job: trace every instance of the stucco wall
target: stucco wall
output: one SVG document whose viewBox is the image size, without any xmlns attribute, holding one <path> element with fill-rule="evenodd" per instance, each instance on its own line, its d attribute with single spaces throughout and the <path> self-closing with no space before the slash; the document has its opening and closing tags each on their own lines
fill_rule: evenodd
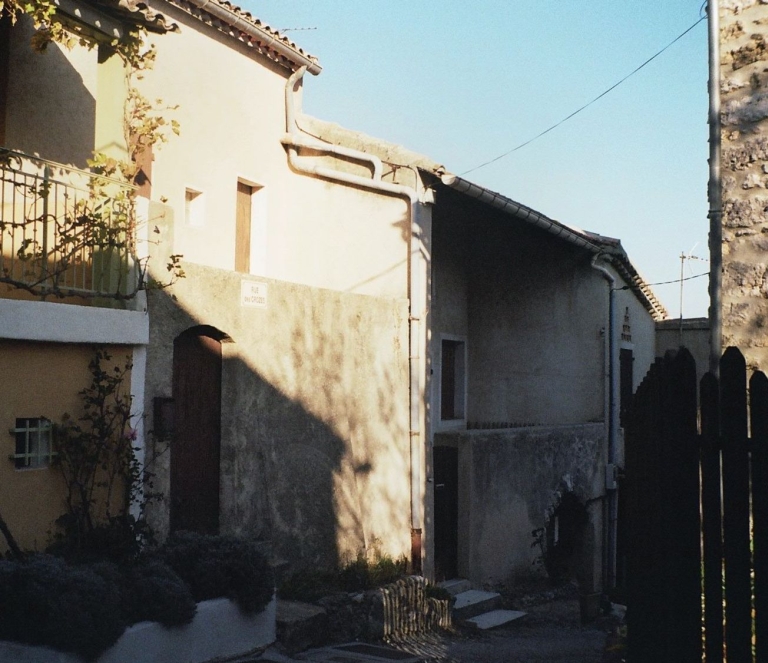
<svg viewBox="0 0 768 663">
<path fill-rule="evenodd" d="M 3 444 L 0 460 L 0 511 L 21 548 L 41 550 L 50 542 L 50 536 L 56 531 L 55 520 L 64 513 L 65 484 L 58 470 L 48 467 L 36 469 L 17 470 L 8 455 L 15 453 L 15 437 L 8 432 L 16 426 L 16 418 L 46 417 L 56 424 L 66 412 L 77 418 L 82 413 L 82 402 L 78 393 L 92 382 L 88 366 L 93 354 L 93 347 L 86 345 L 0 340 L 0 375 L 4 376 L 0 384 L 0 428 Z M 131 348 L 115 346 L 108 349 L 118 363 L 131 355 Z M 0 538 L 0 550 L 6 550 L 5 541 Z"/>
<path fill-rule="evenodd" d="M 534 563 L 541 552 L 533 546 L 532 530 L 545 525 L 563 491 L 572 490 L 582 503 L 588 506 L 588 523 L 584 531 L 579 576 L 587 591 L 599 585 L 601 564 L 602 501 L 594 501 L 601 496 L 605 457 L 604 427 L 599 423 L 576 426 L 535 427 L 509 430 L 448 432 L 435 435 L 435 445 L 459 446 L 459 574 L 476 582 L 489 584 L 544 571 Z"/>
<path fill-rule="evenodd" d="M 169 114 L 180 122 L 181 137 L 174 137 L 154 155 L 152 196 L 155 201 L 165 197 L 175 212 L 176 227 L 174 250 L 190 261 L 223 269 L 234 269 L 235 249 L 236 188 L 238 179 L 261 189 L 254 195 L 253 202 L 261 207 L 252 225 L 252 274 L 341 291 L 405 298 L 407 282 L 407 203 L 402 199 L 298 174 L 289 168 L 286 151 L 280 141 L 286 131 L 285 84 L 291 72 L 172 6 L 158 2 L 158 7 L 181 26 L 181 32 L 157 39 L 157 59 L 153 71 L 145 77 L 141 87 L 149 99 L 158 97 L 179 109 Z M 185 188 L 203 192 L 204 215 L 200 224 L 185 224 Z M 366 168 L 357 165 L 354 172 L 370 173 Z M 340 161 L 332 166 L 350 170 Z"/>
<path fill-rule="evenodd" d="M 698 382 L 708 370 L 709 352 L 709 322 L 707 318 L 683 319 L 682 332 L 682 345 L 690 351 L 696 363 L 697 377 Z M 681 344 L 681 331 L 679 318 L 657 322 L 656 339 L 656 352 L 658 357 L 663 357 L 668 350 L 677 350 Z"/>
<path fill-rule="evenodd" d="M 408 336 L 407 301 L 341 293 L 268 279 L 256 279 L 269 289 L 266 308 L 241 306 L 241 274 L 188 263 L 187 277 L 173 287 L 174 300 L 165 293 L 151 293 L 146 402 L 147 413 L 155 396 L 172 396 L 173 339 L 185 329 L 198 324 L 213 325 L 233 339 L 223 344 L 221 474 L 221 530 L 269 541 L 276 556 L 298 565 L 333 565 L 362 551 L 377 549 L 398 557 L 409 550 Z M 166 453 L 155 465 L 156 487 L 168 494 Z M 151 514 L 161 532 L 167 531 L 168 499 Z"/>
<path fill-rule="evenodd" d="M 440 189 L 433 217 L 433 297 L 432 320 L 433 340 L 444 334 L 466 335 L 468 348 L 468 422 L 574 423 L 603 419 L 604 405 L 604 338 L 601 332 L 607 321 L 607 286 L 601 275 L 589 266 L 590 255 L 510 217 L 470 202 L 450 191 Z M 433 359 L 437 360 L 439 347 L 433 347 Z"/>
<path fill-rule="evenodd" d="M 4 146 L 52 160 L 85 168 L 94 148 L 96 116 L 97 80 L 97 52 L 78 45 L 70 49 L 55 43 L 49 45 L 43 54 L 32 51 L 30 40 L 34 32 L 31 20 L 24 15 L 10 32 L 9 74 Z"/>
<path fill-rule="evenodd" d="M 768 205 L 768 140 L 768 93 L 764 90 L 768 79 L 766 71 L 768 26 L 768 6 L 756 0 L 728 0 L 720 2 L 720 21 L 722 129 L 723 257 L 723 346 L 736 345 L 744 352 L 748 365 L 765 370 L 768 366 L 768 263 L 765 257 L 768 246 L 768 223 L 765 210 Z"/>
</svg>

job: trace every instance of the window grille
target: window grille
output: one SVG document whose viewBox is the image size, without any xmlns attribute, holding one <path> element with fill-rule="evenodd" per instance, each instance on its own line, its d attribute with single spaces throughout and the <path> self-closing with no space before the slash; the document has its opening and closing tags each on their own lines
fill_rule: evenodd
<svg viewBox="0 0 768 663">
<path fill-rule="evenodd" d="M 52 458 L 56 455 L 52 448 L 52 426 L 50 420 L 42 418 L 16 418 L 16 428 L 10 430 L 11 434 L 15 436 L 16 449 L 15 454 L 10 455 L 10 459 L 14 461 L 16 469 L 24 469 L 44 467 L 50 465 Z"/>
</svg>

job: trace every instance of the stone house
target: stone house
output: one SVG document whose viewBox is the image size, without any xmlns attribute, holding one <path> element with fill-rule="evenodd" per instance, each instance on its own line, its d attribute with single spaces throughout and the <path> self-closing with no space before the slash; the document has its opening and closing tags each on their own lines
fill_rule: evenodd
<svg viewBox="0 0 768 663">
<path fill-rule="evenodd" d="M 183 528 L 248 536 L 267 542 L 274 556 L 296 566 L 333 566 L 362 553 L 407 556 L 429 576 L 462 574 L 481 584 L 528 570 L 535 556 L 529 532 L 546 524 L 564 491 L 576 494 L 589 516 L 578 572 L 592 591 L 615 575 L 615 468 L 621 465 L 620 405 L 643 376 L 654 355 L 654 321 L 665 313 L 616 240 L 571 228 L 514 201 L 455 176 L 430 159 L 301 114 L 302 76 L 321 73 L 316 59 L 248 13 L 222 0 L 153 0 L 151 15 L 179 29 L 156 40 L 156 66 L 137 84 L 146 98 L 162 97 L 181 127 L 181 135 L 145 157 L 137 203 L 151 268 L 159 278 L 170 255 L 182 254 L 186 276 L 167 290 L 150 290 L 135 310 L 100 309 L 98 320 L 67 303 L 29 302 L 58 312 L 73 310 L 77 342 L 131 346 L 138 451 L 166 499 L 152 507 L 149 520 L 161 535 Z M 73 140 L 80 153 L 56 152 L 56 159 L 82 166 L 91 148 Z M 4 338 L 41 341 L 30 330 L 14 331 L 4 315 L 0 327 Z M 8 146 L 44 153 L 43 149 L 9 141 Z"/>
</svg>

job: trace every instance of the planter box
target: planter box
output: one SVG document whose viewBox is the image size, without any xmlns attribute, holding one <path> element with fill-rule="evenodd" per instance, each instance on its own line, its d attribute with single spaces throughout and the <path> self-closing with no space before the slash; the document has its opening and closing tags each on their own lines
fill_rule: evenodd
<svg viewBox="0 0 768 663">
<path fill-rule="evenodd" d="M 247 653 L 265 647 L 275 641 L 276 602 L 274 598 L 263 611 L 255 615 L 244 615 L 235 604 L 227 599 L 215 599 L 199 603 L 194 620 L 187 626 L 168 628 L 154 622 L 142 622 L 129 627 L 115 644 L 98 658 L 96 663 L 202 663 L 218 657 L 229 657 Z M 36 647 L 0 640 L 0 661 L 12 661 L 16 663 L 83 663 L 80 657 L 44 647 Z"/>
</svg>

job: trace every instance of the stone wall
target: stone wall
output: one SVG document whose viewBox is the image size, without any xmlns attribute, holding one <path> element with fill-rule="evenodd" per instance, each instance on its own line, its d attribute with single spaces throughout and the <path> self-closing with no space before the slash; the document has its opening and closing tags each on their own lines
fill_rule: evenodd
<svg viewBox="0 0 768 663">
<path fill-rule="evenodd" d="M 720 0 L 720 27 L 722 128 L 723 259 L 723 346 L 736 345 L 743 351 L 750 366 L 764 368 L 768 365 L 768 283 L 768 129 L 768 6 L 764 0 Z"/>
</svg>

